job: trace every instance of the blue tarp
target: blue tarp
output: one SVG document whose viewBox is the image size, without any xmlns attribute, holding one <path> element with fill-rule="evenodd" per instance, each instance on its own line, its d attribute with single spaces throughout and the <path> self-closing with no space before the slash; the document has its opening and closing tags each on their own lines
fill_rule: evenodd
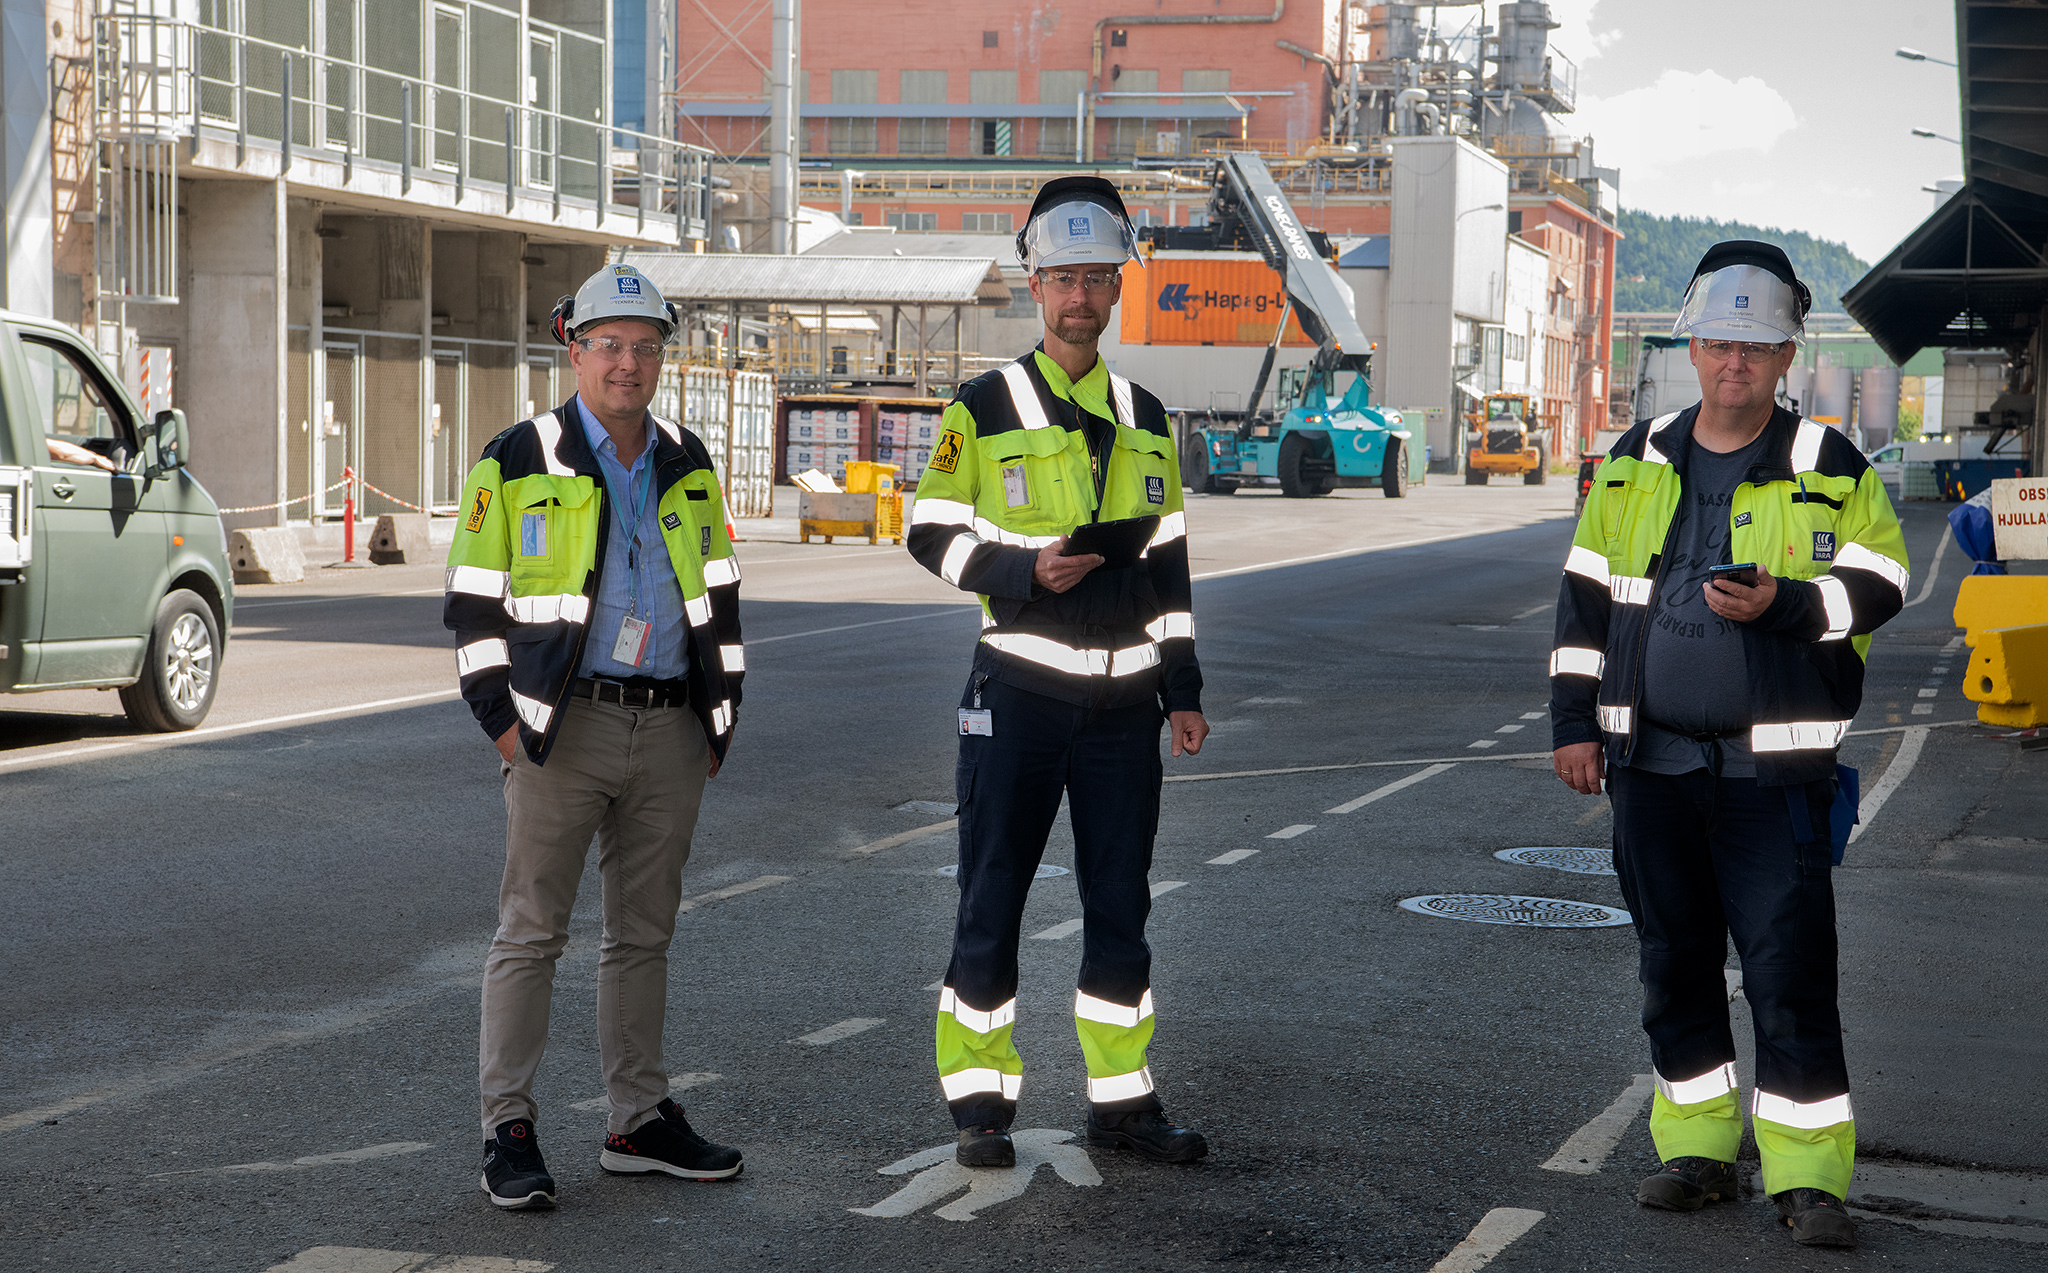
<svg viewBox="0 0 2048 1273">
<path fill-rule="evenodd" d="M 2002 575 L 2009 572 L 1999 561 L 1995 547 L 1995 534 L 1990 505 L 1990 493 L 1988 488 L 1951 509 L 1948 519 L 1958 546 L 1976 562 L 1972 575 Z"/>
</svg>

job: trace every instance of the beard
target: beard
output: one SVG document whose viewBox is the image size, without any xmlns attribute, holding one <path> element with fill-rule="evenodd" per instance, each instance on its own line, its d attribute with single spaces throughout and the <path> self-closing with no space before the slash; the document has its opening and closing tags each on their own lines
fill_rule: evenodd
<svg viewBox="0 0 2048 1273">
<path fill-rule="evenodd" d="M 1106 326 L 1106 319 L 1101 319 L 1090 313 L 1058 315 L 1051 323 L 1051 330 L 1059 339 L 1071 345 L 1083 346 L 1095 343 Z"/>
</svg>

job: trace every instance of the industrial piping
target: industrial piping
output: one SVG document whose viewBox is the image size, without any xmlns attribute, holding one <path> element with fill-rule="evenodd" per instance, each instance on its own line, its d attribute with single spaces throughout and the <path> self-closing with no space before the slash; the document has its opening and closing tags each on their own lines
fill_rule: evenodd
<svg viewBox="0 0 2048 1273">
<path fill-rule="evenodd" d="M 1092 164 L 1095 160 L 1096 94 L 1101 91 L 1100 83 L 1103 67 L 1104 28 L 1113 26 L 1176 25 L 1272 24 L 1281 20 L 1286 0 L 1276 0 L 1271 16 L 1241 15 L 1139 15 L 1103 18 L 1095 24 L 1091 44 L 1090 84 L 1084 129 L 1085 161 Z"/>
</svg>

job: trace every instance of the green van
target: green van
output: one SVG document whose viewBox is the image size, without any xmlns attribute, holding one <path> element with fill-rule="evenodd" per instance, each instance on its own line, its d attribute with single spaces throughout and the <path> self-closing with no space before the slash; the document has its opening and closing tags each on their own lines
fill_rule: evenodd
<svg viewBox="0 0 2048 1273">
<path fill-rule="evenodd" d="M 185 469 L 189 439 L 183 412 L 169 409 L 147 421 L 116 376 L 75 331 L 47 320 L 0 311 L 0 693 L 118 687 L 123 709 L 137 728 L 159 732 L 192 729 L 206 717 L 215 695 L 232 615 L 232 576 L 223 524 L 213 499 Z"/>
</svg>

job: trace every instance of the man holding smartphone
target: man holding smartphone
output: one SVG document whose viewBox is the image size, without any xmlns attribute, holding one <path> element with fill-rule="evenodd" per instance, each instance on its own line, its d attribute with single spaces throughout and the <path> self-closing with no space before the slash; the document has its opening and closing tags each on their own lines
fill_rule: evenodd
<svg viewBox="0 0 2048 1273">
<path fill-rule="evenodd" d="M 1121 266 L 1135 251 L 1135 233 L 1116 187 L 1098 177 L 1064 177 L 1043 186 L 1016 244 L 1045 323 L 1039 348 L 960 387 L 918 489 L 907 542 L 912 555 L 947 583 L 980 596 L 984 624 L 958 711 L 959 904 L 953 953 L 940 997 L 935 1043 L 941 1085 L 959 1131 L 958 1161 L 977 1168 L 1015 1165 L 1011 1134 L 1024 1066 L 1013 1042 L 1021 913 L 1063 795 L 1069 800 L 1085 926 L 1074 1017 L 1088 1072 L 1088 1140 L 1168 1162 L 1191 1162 L 1208 1152 L 1202 1136 L 1165 1119 L 1146 1060 L 1154 1023 L 1145 923 L 1162 777 L 1158 735 L 1169 721 L 1173 755 L 1197 753 L 1209 730 L 1200 712 L 1180 474 L 1167 416 L 1158 398 L 1107 370 L 1096 348 L 1120 295 Z M 1136 518 L 1157 519 L 1136 563 L 1119 569 L 1094 552 L 1068 552 L 1067 534 L 1081 527 Z"/>
<path fill-rule="evenodd" d="M 1642 1205 L 1684 1211 L 1737 1196 L 1734 1162 L 1743 1131 L 1723 969 L 1732 935 L 1756 1029 L 1756 1084 L 1751 1110 L 1764 1187 L 1801 1244 L 1851 1247 L 1855 1229 L 1842 1207 L 1853 1172 L 1855 1133 L 1838 1015 L 1830 810 L 1837 797 L 1836 751 L 1859 707 L 1869 634 L 1900 610 L 1909 569 L 1901 531 L 1878 475 L 1845 436 L 1775 405 L 1775 387 L 1793 361 L 1811 297 L 1778 247 L 1734 240 L 1713 246 L 1700 261 L 1672 334 L 1687 337 L 1704 396 L 1699 406 L 1638 424 L 1617 443 L 1596 476 L 1565 567 L 1551 665 L 1554 766 L 1560 779 L 1582 794 L 1612 794 L 1616 869 L 1640 939 L 1645 1029 L 1651 1039 L 1656 1087 L 1650 1128 L 1664 1167 L 1638 1187 Z"/>
</svg>

